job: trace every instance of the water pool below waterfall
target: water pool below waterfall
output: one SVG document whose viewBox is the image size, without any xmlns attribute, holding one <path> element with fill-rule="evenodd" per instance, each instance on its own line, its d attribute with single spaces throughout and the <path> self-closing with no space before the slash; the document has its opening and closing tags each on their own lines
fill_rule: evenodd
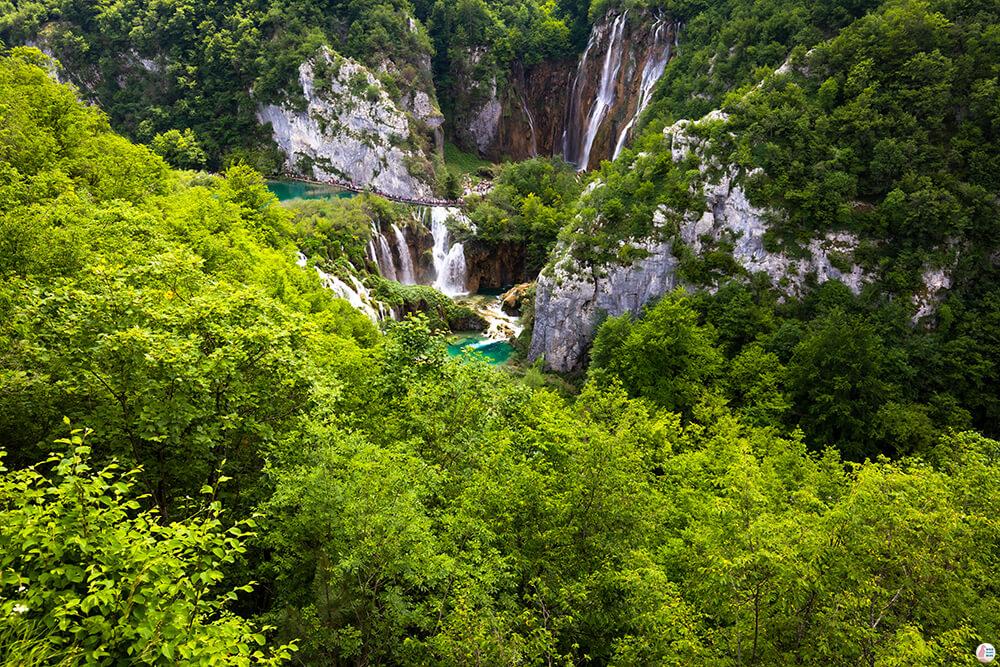
<svg viewBox="0 0 1000 667">
<path fill-rule="evenodd" d="M 449 339 L 447 350 L 449 356 L 456 357 L 462 356 L 468 352 L 474 354 L 480 353 L 490 365 L 504 365 L 514 353 L 514 349 L 507 341 L 493 339 L 476 332 L 459 332 Z"/>
</svg>

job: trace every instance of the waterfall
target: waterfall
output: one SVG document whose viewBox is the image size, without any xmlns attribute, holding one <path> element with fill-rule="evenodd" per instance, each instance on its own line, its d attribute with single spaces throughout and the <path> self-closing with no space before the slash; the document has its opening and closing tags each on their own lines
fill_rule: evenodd
<svg viewBox="0 0 1000 667">
<path fill-rule="evenodd" d="M 371 298 L 368 290 L 356 277 L 351 276 L 352 285 L 349 285 L 336 276 L 325 272 L 318 267 L 314 267 L 324 287 L 331 290 L 339 297 L 349 302 L 351 306 L 363 313 L 375 324 L 385 318 L 385 311 L 384 304 Z M 299 251 L 297 260 L 297 264 L 302 267 L 307 266 L 307 257 Z M 377 313 L 370 301 L 374 301 L 380 307 Z"/>
<path fill-rule="evenodd" d="M 431 214 L 432 221 L 431 228 L 433 243 L 433 262 L 436 274 L 433 287 L 446 295 L 453 296 L 465 293 L 465 283 L 466 269 L 464 249 L 461 243 L 457 243 L 449 248 L 449 233 L 444 221 L 455 212 L 455 208 L 433 208 Z"/>
<path fill-rule="evenodd" d="M 578 145 L 578 135 L 576 131 L 570 132 L 573 123 L 581 114 L 581 110 L 583 105 L 582 98 L 584 88 L 583 79 L 586 73 L 586 65 L 590 51 L 596 43 L 598 34 L 596 26 L 591 32 L 586 48 L 580 58 L 576 75 L 574 78 L 567 111 L 567 121 L 562 135 L 563 145 L 563 158 L 568 161 L 575 161 Z"/>
<path fill-rule="evenodd" d="M 659 18 L 653 27 L 653 37 L 651 50 L 642 72 L 638 101 L 635 112 L 632 117 L 622 130 L 617 141 L 613 154 L 612 159 L 617 158 L 623 148 L 629 133 L 635 123 L 650 101 L 653 87 L 663 74 L 671 54 L 671 46 L 670 41 L 664 39 L 666 24 Z M 675 45 L 677 32 L 675 27 Z"/>
<path fill-rule="evenodd" d="M 397 252 L 400 259 L 399 276 L 398 274 L 399 282 L 406 285 L 411 285 L 416 283 L 412 259 L 410 255 L 410 251 L 404 234 L 396 224 L 392 224 L 392 228 L 396 243 Z"/>
<path fill-rule="evenodd" d="M 509 315 L 502 310 L 502 302 L 501 297 L 497 297 L 484 309 L 479 310 L 480 314 L 490 323 L 486 333 L 491 343 L 500 340 L 507 340 L 512 336 L 517 337 L 523 330 L 520 317 Z"/>
<path fill-rule="evenodd" d="M 596 137 L 598 130 L 614 99 L 614 82 L 620 68 L 622 60 L 622 36 L 627 15 L 627 10 L 617 19 L 613 25 L 607 53 L 605 57 L 600 84 L 595 101 L 587 120 L 582 149 L 582 154 L 577 164 L 579 168 L 586 169 L 588 165 L 593 142 Z"/>
<path fill-rule="evenodd" d="M 523 110 L 528 122 L 531 135 L 531 146 L 529 154 L 532 158 L 537 157 L 537 141 L 534 120 L 532 115 L 522 94 L 518 93 L 519 98 L 522 105 Z"/>
<path fill-rule="evenodd" d="M 628 12 L 626 11 L 614 20 L 612 26 L 602 68 L 600 81 L 596 96 L 585 121 L 582 141 L 575 161 L 579 169 L 586 169 L 589 163 L 592 148 L 598 132 L 615 98 L 615 82 L 623 60 L 623 34 Z M 581 58 L 573 93 L 575 97 L 583 93 L 578 79 L 585 71 L 585 66 L 591 43 Z M 570 154 L 567 149 L 565 157 L 570 160 Z M 590 37 L 593 43 L 595 33 Z M 583 108 L 577 105 L 577 109 Z"/>
<path fill-rule="evenodd" d="M 388 241 L 385 236 L 378 227 L 372 224 L 372 239 L 379 269 L 383 277 L 389 280 L 397 281 L 397 276 L 394 259 Z"/>
</svg>

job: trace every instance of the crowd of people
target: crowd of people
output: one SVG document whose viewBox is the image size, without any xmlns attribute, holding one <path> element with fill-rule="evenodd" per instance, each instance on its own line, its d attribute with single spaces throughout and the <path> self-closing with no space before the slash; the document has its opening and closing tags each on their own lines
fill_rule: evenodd
<svg viewBox="0 0 1000 667">
<path fill-rule="evenodd" d="M 341 178 L 335 178 L 320 181 L 289 175 L 288 179 L 311 183 L 319 183 L 333 185 L 348 190 L 360 193 L 368 192 L 393 201 L 414 205 L 433 206 L 461 206 L 463 203 L 462 199 L 423 199 L 391 194 L 373 185 L 358 185 Z"/>
</svg>

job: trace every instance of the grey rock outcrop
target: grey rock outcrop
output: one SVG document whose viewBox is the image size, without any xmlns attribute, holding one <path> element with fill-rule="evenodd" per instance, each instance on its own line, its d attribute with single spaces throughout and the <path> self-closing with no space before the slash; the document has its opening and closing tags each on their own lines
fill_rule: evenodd
<svg viewBox="0 0 1000 667">
<path fill-rule="evenodd" d="M 628 266 L 617 266 L 606 269 L 607 275 L 596 280 L 583 278 L 564 266 L 558 266 L 549 274 L 544 273 L 538 278 L 535 306 L 535 319 L 529 354 L 531 361 L 543 355 L 547 368 L 560 371 L 572 371 L 580 368 L 593 335 L 599 312 L 614 316 L 627 312 L 636 312 L 651 298 L 667 293 L 680 284 L 676 272 L 678 262 L 668 243 L 651 244 L 639 246 L 650 252 L 649 256 Z"/>
<path fill-rule="evenodd" d="M 675 162 L 683 161 L 690 152 L 697 156 L 703 176 L 715 174 L 700 187 L 706 207 L 698 210 L 668 211 L 662 208 L 653 217 L 660 236 L 680 219 L 679 229 L 664 240 L 632 244 L 650 254 L 628 265 L 614 265 L 603 269 L 604 276 L 593 278 L 573 265 L 570 246 L 557 246 L 554 260 L 538 279 L 534 329 L 529 354 L 531 360 L 543 357 L 548 368 L 561 371 L 580 370 L 600 312 L 614 317 L 626 312 L 638 312 L 648 300 L 683 284 L 677 273 L 679 262 L 672 252 L 676 240 L 681 242 L 697 255 L 711 245 L 723 243 L 731 248 L 732 258 L 749 274 L 764 272 L 789 296 L 801 296 L 808 286 L 838 279 L 857 295 L 870 279 L 852 257 L 860 242 L 857 235 L 844 231 L 827 233 L 813 239 L 793 256 L 783 250 L 768 249 L 764 239 L 771 221 L 782 213 L 756 207 L 749 201 L 734 172 L 724 168 L 709 156 L 704 132 L 693 131 L 693 126 L 726 121 L 726 114 L 716 110 L 696 123 L 684 120 L 664 129 L 664 138 Z M 926 268 L 923 275 L 923 289 L 913 297 L 914 321 L 932 313 L 951 283 L 948 268 Z M 587 188 L 591 193 L 603 187 L 598 181 Z M 712 291 L 712 286 L 697 286 Z"/>
<path fill-rule="evenodd" d="M 431 194 L 431 188 L 410 173 L 407 167 L 409 155 L 401 146 L 411 131 L 406 113 L 392 101 L 377 78 L 366 68 L 352 60 L 340 58 L 324 47 L 319 50 L 316 56 L 299 67 L 299 80 L 306 103 L 305 110 L 295 110 L 289 102 L 283 105 L 258 105 L 257 118 L 263 124 L 270 123 L 275 141 L 288 158 L 286 167 L 290 172 L 321 179 L 339 176 L 357 184 L 370 184 L 394 195 L 421 197 Z M 329 79 L 321 82 L 316 72 L 319 59 Z"/>
<path fill-rule="evenodd" d="M 664 294 L 683 284 L 677 272 L 679 261 L 672 253 L 676 237 L 697 254 L 707 241 L 731 243 L 733 259 L 749 273 L 766 272 L 777 284 L 780 280 L 788 294 L 800 294 L 809 275 L 819 284 L 831 279 L 841 280 L 857 294 L 867 279 L 859 266 L 852 265 L 848 272 L 834 266 L 836 255 L 848 259 L 859 241 L 853 234 L 832 232 L 811 242 L 802 257 L 794 259 L 783 252 L 770 252 L 764 245 L 764 235 L 768 228 L 767 219 L 779 213 L 753 206 L 731 172 L 723 170 L 706 157 L 704 141 L 692 132 L 690 121 L 681 121 L 663 131 L 674 161 L 681 161 L 690 151 L 702 158 L 702 172 L 712 171 L 721 174 L 701 187 L 706 204 L 704 209 L 679 212 L 660 210 L 653 217 L 658 229 L 668 229 L 669 219 L 680 217 L 682 222 L 676 235 L 663 241 L 648 241 L 632 244 L 648 253 L 646 257 L 627 265 L 612 265 L 603 269 L 604 276 L 595 278 L 579 271 L 570 258 L 570 248 L 564 245 L 557 248 L 555 262 L 539 277 L 535 305 L 535 321 L 529 356 L 533 360 L 543 356 L 547 367 L 561 372 L 581 369 L 600 313 L 616 316 L 626 312 L 638 312 L 650 299 Z M 725 115 L 714 111 L 699 122 L 725 121 Z M 598 182 L 591 192 L 604 186 Z"/>
</svg>

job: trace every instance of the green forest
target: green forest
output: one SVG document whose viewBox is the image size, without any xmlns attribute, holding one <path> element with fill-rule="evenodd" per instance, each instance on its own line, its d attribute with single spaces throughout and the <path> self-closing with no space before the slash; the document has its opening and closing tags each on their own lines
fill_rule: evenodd
<svg viewBox="0 0 1000 667">
<path fill-rule="evenodd" d="M 1000 641 L 1000 259 L 1000 7 L 984 0 L 722 0 L 523 0 L 235 1 L 0 1 L 0 666 L 169 665 L 869 665 L 975 665 L 977 645 Z M 502 83 L 517 67 L 578 58 L 596 21 L 624 9 L 669 15 L 683 34 L 629 148 L 588 174 L 554 156 L 492 165 L 467 155 L 440 170 L 492 188 L 464 196 L 465 227 L 447 222 L 453 239 L 479 251 L 517 248 L 529 277 L 572 269 L 598 286 L 615 268 L 645 257 L 649 241 L 670 241 L 683 285 L 621 315 L 600 314 L 581 372 L 556 373 L 527 355 L 534 325 L 531 287 L 513 362 L 499 367 L 475 352 L 451 356 L 448 335 L 483 317 L 431 287 L 387 280 L 369 254 L 376 230 L 419 225 L 409 208 L 375 196 L 279 202 L 265 182 L 283 158 L 253 113 L 257 101 L 282 96 L 300 64 L 324 44 L 375 69 L 387 57 L 400 68 L 378 74 L 387 89 L 433 91 L 448 122 L 476 97 L 462 83 L 469 50 L 483 49 L 478 78 Z M 813 240 L 833 231 L 860 239 L 853 252 L 830 260 L 872 277 L 861 289 L 811 276 L 796 294 L 776 276 L 744 270 L 729 241 L 704 238 L 697 253 L 678 237 L 684 212 L 706 207 L 704 189 L 723 172 L 770 216 L 764 245 L 800 261 Z M 326 286 L 314 267 L 359 284 L 405 316 L 376 323 Z M 717 109 L 725 112 L 688 129 L 704 146 L 675 158 L 664 128 Z M 917 317 L 927 271 L 948 269 L 951 282 L 930 313 Z M 69 67 L 94 83 L 92 100 L 54 78 Z M 163 65 L 137 78 L 119 55 Z M 28 46 L 43 36 L 63 64 Z"/>
</svg>

